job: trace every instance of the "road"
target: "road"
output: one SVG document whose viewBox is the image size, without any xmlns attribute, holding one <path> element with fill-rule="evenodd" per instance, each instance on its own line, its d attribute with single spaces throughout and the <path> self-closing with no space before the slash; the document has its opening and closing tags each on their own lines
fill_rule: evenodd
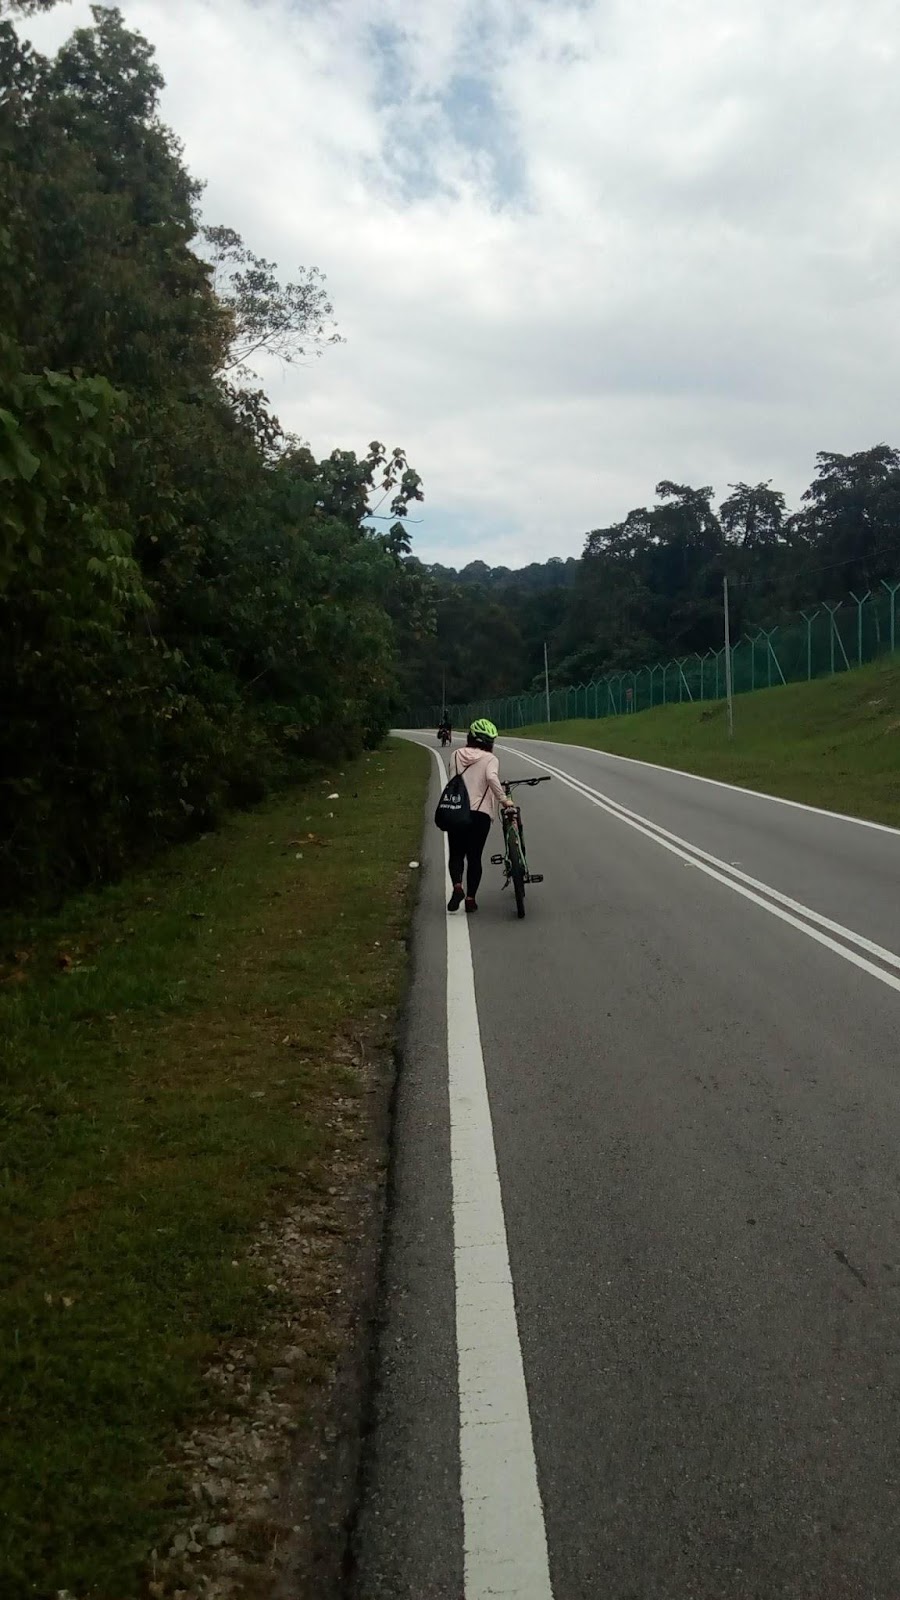
<svg viewBox="0 0 900 1600">
<path fill-rule="evenodd" d="M 523 793 L 530 866 L 546 879 L 529 890 L 527 919 L 520 923 L 489 866 L 476 917 L 447 917 L 442 836 L 426 825 L 405 1052 L 398 1095 L 380 1368 L 356 1538 L 357 1600 L 684 1600 L 899 1600 L 900 1578 L 900 956 L 900 834 L 575 747 L 510 740 L 497 745 L 504 777 L 553 770 L 553 782 Z"/>
</svg>

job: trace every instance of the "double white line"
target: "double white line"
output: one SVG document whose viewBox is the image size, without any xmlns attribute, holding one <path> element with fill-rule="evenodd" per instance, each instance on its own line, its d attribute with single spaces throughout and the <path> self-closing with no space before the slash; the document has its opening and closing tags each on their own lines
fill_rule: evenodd
<svg viewBox="0 0 900 1600">
<path fill-rule="evenodd" d="M 518 757 L 547 772 L 593 804 L 650 839 L 682 860 L 801 932 L 894 990 L 900 992 L 900 956 L 808 907 L 613 800 L 580 780 L 516 747 L 515 752 Z"/>
</svg>

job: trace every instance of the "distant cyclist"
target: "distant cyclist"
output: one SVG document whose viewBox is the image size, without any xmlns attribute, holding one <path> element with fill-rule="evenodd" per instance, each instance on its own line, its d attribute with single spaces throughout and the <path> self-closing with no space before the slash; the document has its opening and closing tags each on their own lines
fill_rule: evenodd
<svg viewBox="0 0 900 1600">
<path fill-rule="evenodd" d="M 497 816 L 498 807 L 509 805 L 500 781 L 498 759 L 493 753 L 494 742 L 498 735 L 497 728 L 489 719 L 474 720 L 469 729 L 465 746 L 456 750 L 450 758 L 450 775 L 461 774 L 467 789 L 471 811 L 470 821 L 464 827 L 448 830 L 449 866 L 452 888 L 448 911 L 457 911 L 464 898 L 466 913 L 477 911 L 476 897 L 482 876 L 482 857 L 492 822 Z M 463 886 L 464 872 L 466 877 L 465 890 Z"/>
<path fill-rule="evenodd" d="M 452 741 L 452 729 L 449 716 L 445 713 L 442 717 L 437 733 L 438 739 L 443 748 Z"/>
</svg>

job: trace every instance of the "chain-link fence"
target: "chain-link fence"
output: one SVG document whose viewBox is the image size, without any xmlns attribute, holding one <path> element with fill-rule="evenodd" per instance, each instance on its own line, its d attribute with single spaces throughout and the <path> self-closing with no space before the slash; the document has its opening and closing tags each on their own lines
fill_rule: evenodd
<svg viewBox="0 0 900 1600">
<path fill-rule="evenodd" d="M 768 630 L 760 628 L 731 645 L 734 694 L 846 671 L 897 648 L 897 596 L 900 584 L 882 581 L 878 588 L 863 595 L 850 594 L 841 604 L 819 604 Z M 551 721 L 621 715 L 672 703 L 719 699 L 725 696 L 725 648 L 604 676 L 589 683 L 550 690 L 549 713 Z M 506 731 L 548 721 L 546 691 L 542 690 L 448 706 L 454 727 L 464 727 L 475 717 L 488 717 Z M 436 705 L 416 719 L 421 726 L 437 725 L 442 708 Z"/>
</svg>

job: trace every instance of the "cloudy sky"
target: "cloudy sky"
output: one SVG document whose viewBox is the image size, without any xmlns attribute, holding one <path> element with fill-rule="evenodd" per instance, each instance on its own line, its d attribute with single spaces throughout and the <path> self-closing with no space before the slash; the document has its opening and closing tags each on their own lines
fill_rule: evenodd
<svg viewBox="0 0 900 1600">
<path fill-rule="evenodd" d="M 772 477 L 793 502 L 811 478 L 816 448 L 850 451 L 884 440 L 900 445 L 900 29 L 897 0 L 121 0 L 126 20 L 153 41 L 167 82 L 163 114 L 182 138 L 192 173 L 206 180 L 205 219 L 229 224 L 287 273 L 299 262 L 324 269 L 345 343 L 309 366 L 264 374 L 278 414 L 317 451 L 401 443 L 426 483 L 416 549 L 426 559 L 514 564 L 579 552 L 585 532 L 649 501 L 659 478 L 715 485 Z M 20 26 L 40 48 L 51 48 L 90 12 L 80 0 Z"/>
</svg>

